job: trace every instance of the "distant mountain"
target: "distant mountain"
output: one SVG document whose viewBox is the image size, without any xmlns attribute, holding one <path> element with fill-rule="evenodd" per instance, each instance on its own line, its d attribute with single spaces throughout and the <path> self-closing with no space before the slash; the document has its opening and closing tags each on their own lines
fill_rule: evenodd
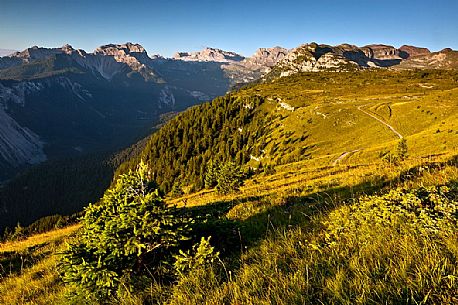
<svg viewBox="0 0 458 305">
<path fill-rule="evenodd" d="M 223 62 L 234 62 L 243 61 L 244 57 L 234 52 L 230 52 L 219 49 L 213 48 L 204 48 L 203 50 L 196 52 L 179 52 L 174 54 L 173 59 L 188 61 L 202 61 Z"/>
<path fill-rule="evenodd" d="M 12 54 L 18 51 L 15 50 L 7 49 L 0 49 L 0 57 L 7 56 Z"/>
</svg>

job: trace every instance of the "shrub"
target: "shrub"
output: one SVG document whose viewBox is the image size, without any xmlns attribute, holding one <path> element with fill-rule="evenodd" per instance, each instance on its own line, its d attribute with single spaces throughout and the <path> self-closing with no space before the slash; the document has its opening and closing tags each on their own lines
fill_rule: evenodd
<svg viewBox="0 0 458 305">
<path fill-rule="evenodd" d="M 84 297 L 88 299 L 94 298 L 99 300 L 114 296 L 121 287 L 131 289 L 135 281 L 147 274 L 158 272 L 166 259 L 170 249 L 186 238 L 189 228 L 190 219 L 179 217 L 176 209 L 165 204 L 154 185 L 150 180 L 146 165 L 141 163 L 136 171 L 124 175 L 120 175 L 114 187 L 106 192 L 99 204 L 92 204 L 87 207 L 82 221 L 83 227 L 79 240 L 69 246 L 63 254 L 61 261 L 61 269 L 64 282 L 69 284 L 74 296 Z"/>
</svg>

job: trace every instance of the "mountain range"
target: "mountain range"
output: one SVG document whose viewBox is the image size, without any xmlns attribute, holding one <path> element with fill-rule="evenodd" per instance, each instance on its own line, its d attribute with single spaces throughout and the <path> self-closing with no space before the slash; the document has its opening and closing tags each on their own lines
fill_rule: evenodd
<svg viewBox="0 0 458 305">
<path fill-rule="evenodd" d="M 153 127 L 159 123 L 162 114 L 176 112 L 224 94 L 233 87 L 260 79 L 273 79 L 301 72 L 334 71 L 348 71 L 373 68 L 407 69 L 418 68 L 438 68 L 445 69 L 458 67 L 458 52 L 448 49 L 432 53 L 428 49 L 411 46 L 396 47 L 378 44 L 361 47 L 347 44 L 335 46 L 313 43 L 305 44 L 290 50 L 280 47 L 262 48 L 250 57 L 214 48 L 206 48 L 197 52 L 178 52 L 171 59 L 156 55 L 150 56 L 140 44 L 128 43 L 103 45 L 91 53 L 65 45 L 60 48 L 44 48 L 35 46 L 0 58 L 0 162 L 0 179 L 6 179 L 28 165 L 63 157 L 76 156 L 99 151 L 112 151 L 128 145 L 150 133 Z"/>
</svg>

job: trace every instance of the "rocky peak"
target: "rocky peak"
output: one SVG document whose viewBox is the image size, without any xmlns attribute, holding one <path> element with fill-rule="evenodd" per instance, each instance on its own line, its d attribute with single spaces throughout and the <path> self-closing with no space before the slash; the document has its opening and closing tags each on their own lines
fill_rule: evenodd
<svg viewBox="0 0 458 305">
<path fill-rule="evenodd" d="M 87 54 L 84 50 L 80 49 L 74 49 L 71 45 L 67 44 L 65 44 L 61 49 L 64 54 L 68 55 L 72 55 L 78 57 L 85 57 Z"/>
<path fill-rule="evenodd" d="M 75 50 L 70 44 L 66 44 L 61 47 L 62 52 L 66 54 L 72 54 Z"/>
<path fill-rule="evenodd" d="M 245 59 L 244 62 L 248 64 L 267 67 L 272 67 L 279 61 L 286 57 L 288 50 L 281 47 L 277 46 L 272 48 L 260 48 L 256 51 L 254 55 L 250 57 Z"/>
<path fill-rule="evenodd" d="M 312 43 L 308 44 L 304 44 L 290 51 L 289 52 L 284 59 L 280 60 L 274 69 L 276 73 L 280 73 L 280 76 L 286 76 L 300 72 L 316 72 L 325 70 L 330 71 L 344 71 L 353 70 L 359 68 L 358 64 L 348 59 L 343 56 L 343 51 L 339 51 L 338 47 L 334 47 L 327 45 L 319 45 L 316 43 Z"/>
<path fill-rule="evenodd" d="M 408 59 L 409 58 L 414 57 L 427 55 L 431 53 L 429 49 L 420 47 L 417 47 L 409 45 L 404 45 L 399 48 L 399 50 L 400 50 L 406 54 Z"/>
<path fill-rule="evenodd" d="M 116 56 L 125 55 L 129 55 L 132 53 L 146 53 L 146 50 L 140 44 L 136 44 L 128 42 L 129 43 L 121 44 L 110 44 L 101 46 L 94 51 L 94 54 L 98 54 Z"/>
<path fill-rule="evenodd" d="M 450 53 L 454 52 L 453 49 L 449 48 L 445 48 L 440 51 L 438 52 L 441 53 Z"/>
<path fill-rule="evenodd" d="M 220 49 L 214 48 L 206 48 L 202 50 L 195 52 L 179 52 L 174 54 L 172 58 L 177 60 L 190 61 L 197 61 L 210 62 L 208 61 L 217 62 L 238 62 L 243 61 L 244 57 L 234 52 L 225 51 Z"/>
<path fill-rule="evenodd" d="M 132 69 L 136 71 L 144 70 L 148 70 L 146 64 L 152 59 L 148 57 L 146 50 L 140 44 L 136 44 L 128 42 L 124 44 L 110 44 L 101 46 L 95 50 L 93 54 L 98 55 L 106 56 L 110 56 L 114 58 L 117 62 L 126 64 Z M 150 71 L 146 73 L 154 73 Z"/>
</svg>

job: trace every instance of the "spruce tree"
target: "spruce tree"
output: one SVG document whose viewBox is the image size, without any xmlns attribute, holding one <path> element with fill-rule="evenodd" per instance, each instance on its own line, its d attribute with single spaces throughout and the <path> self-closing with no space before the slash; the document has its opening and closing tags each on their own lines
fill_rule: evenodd
<svg viewBox="0 0 458 305">
<path fill-rule="evenodd" d="M 76 294 L 88 298 L 94 298 L 98 300 L 114 296 L 120 287 L 129 288 L 136 278 L 152 273 L 162 264 L 161 259 L 169 255 L 170 249 L 186 238 L 189 230 L 189 219 L 179 217 L 176 209 L 166 205 L 160 196 L 154 184 L 149 178 L 147 166 L 142 162 L 136 171 L 131 171 L 127 174 L 120 175 L 114 187 L 108 190 L 98 204 L 92 204 L 87 207 L 82 221 L 83 227 L 80 237 L 77 242 L 71 244 L 62 256 L 61 267 L 64 282 L 68 283 Z"/>
<path fill-rule="evenodd" d="M 240 186 L 243 184 L 244 174 L 240 167 L 233 162 L 226 162 L 221 168 L 217 177 L 217 183 L 216 187 L 219 193 L 225 194 L 233 192 L 238 191 Z"/>
<path fill-rule="evenodd" d="M 408 151 L 407 142 L 405 138 L 403 138 L 398 142 L 396 154 L 400 161 L 404 161 L 407 157 L 408 155 Z"/>
</svg>

